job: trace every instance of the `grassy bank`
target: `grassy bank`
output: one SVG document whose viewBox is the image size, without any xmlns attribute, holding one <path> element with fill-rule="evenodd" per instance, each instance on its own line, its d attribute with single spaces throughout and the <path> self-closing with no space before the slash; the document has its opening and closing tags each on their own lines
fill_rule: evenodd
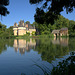
<svg viewBox="0 0 75 75">
<path fill-rule="evenodd" d="M 33 35 L 33 36 L 30 36 L 30 35 L 23 35 L 23 36 L 14 36 L 14 35 L 11 35 L 11 36 L 0 36 L 0 38 L 3 38 L 3 39 L 6 38 L 6 39 L 9 39 L 12 38 L 15 39 L 16 38 L 16 39 L 28 39 L 28 38 L 54 38 L 53 34 L 46 35 L 44 34 L 44 35 Z M 66 38 L 69 37 L 69 36 L 61 36 L 62 38 Z M 57 36 L 57 38 L 60 38 L 60 36 Z M 70 36 L 70 37 L 72 37 Z M 74 36 L 73 37 L 74 37 Z"/>
<path fill-rule="evenodd" d="M 15 38 L 20 39 L 33 38 L 53 38 L 55 37 L 51 34 L 52 35 L 41 35 L 29 36 L 26 35 L 22 36 L 15 36 Z M 65 38 L 70 37 L 68 36 L 60 36 L 62 37 L 58 36 L 57 38 L 62 38 L 60 37 Z"/>
<path fill-rule="evenodd" d="M 51 34 L 49 35 L 35 35 L 31 36 L 29 35 L 17 36 L 13 36 L 18 39 L 22 39 L 33 38 L 51 38 L 55 37 Z"/>
</svg>

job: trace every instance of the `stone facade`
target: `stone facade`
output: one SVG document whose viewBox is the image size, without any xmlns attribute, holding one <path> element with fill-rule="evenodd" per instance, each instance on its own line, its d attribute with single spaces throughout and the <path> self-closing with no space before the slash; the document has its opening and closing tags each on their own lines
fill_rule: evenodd
<svg viewBox="0 0 75 75">
<path fill-rule="evenodd" d="M 29 24 L 31 23 L 24 23 L 24 21 L 22 19 L 19 23 L 19 24 L 18 26 L 16 22 L 13 27 L 13 31 L 15 36 L 21 36 L 26 34 L 26 32 L 29 32 L 31 36 L 32 34 L 32 32 L 36 32 L 35 25 L 33 26 Z"/>
<path fill-rule="evenodd" d="M 62 28 L 59 30 L 53 30 L 52 33 L 55 37 L 58 36 L 68 36 L 68 28 Z"/>
</svg>

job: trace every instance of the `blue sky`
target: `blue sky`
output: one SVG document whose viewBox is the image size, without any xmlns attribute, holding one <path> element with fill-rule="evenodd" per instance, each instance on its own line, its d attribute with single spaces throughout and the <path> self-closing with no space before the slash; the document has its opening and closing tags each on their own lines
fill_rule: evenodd
<svg viewBox="0 0 75 75">
<path fill-rule="evenodd" d="M 7 27 L 13 26 L 16 21 L 17 23 L 21 20 L 24 20 L 26 23 L 26 21 L 30 21 L 30 23 L 32 23 L 36 20 L 34 20 L 34 15 L 36 12 L 37 5 L 31 5 L 29 2 L 29 0 L 10 0 L 10 3 L 8 7 L 7 5 L 7 7 L 10 12 L 10 14 L 5 17 L 3 15 L 2 20 L 2 22 L 0 18 L 1 23 L 7 25 Z M 65 11 L 61 13 L 64 17 L 69 19 L 70 20 L 74 20 L 75 22 L 75 9 L 72 13 L 68 14 L 67 15 Z"/>
</svg>

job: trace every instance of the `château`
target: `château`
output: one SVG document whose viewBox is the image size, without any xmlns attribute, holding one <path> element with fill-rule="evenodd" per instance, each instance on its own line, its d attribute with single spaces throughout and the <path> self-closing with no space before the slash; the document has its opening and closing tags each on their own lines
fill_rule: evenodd
<svg viewBox="0 0 75 75">
<path fill-rule="evenodd" d="M 32 26 L 29 22 L 25 23 L 24 24 L 24 20 L 20 20 L 19 24 L 19 26 L 16 22 L 13 27 L 14 35 L 17 36 L 21 36 L 26 34 L 29 33 L 30 35 L 35 34 L 36 31 L 35 26 L 35 25 Z"/>
</svg>

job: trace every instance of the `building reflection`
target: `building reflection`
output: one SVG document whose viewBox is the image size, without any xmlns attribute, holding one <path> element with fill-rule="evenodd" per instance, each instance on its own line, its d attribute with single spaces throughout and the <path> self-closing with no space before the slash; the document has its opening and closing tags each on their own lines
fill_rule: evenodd
<svg viewBox="0 0 75 75">
<path fill-rule="evenodd" d="M 59 45 L 60 44 L 62 46 L 68 46 L 68 42 L 69 38 L 58 38 L 54 37 L 54 39 L 52 41 L 53 44 L 58 44 Z"/>
<path fill-rule="evenodd" d="M 26 50 L 27 51 L 30 51 L 31 49 L 35 49 L 36 43 L 35 39 L 30 38 L 29 41 L 28 41 L 24 39 L 17 39 L 19 40 L 15 39 L 14 41 L 14 45 L 13 45 L 15 52 L 18 52 L 19 50 L 19 53 L 24 54 Z"/>
<path fill-rule="evenodd" d="M 14 45 L 13 46 L 15 50 L 16 53 L 18 50 L 18 43 L 16 38 L 14 41 Z"/>
</svg>

